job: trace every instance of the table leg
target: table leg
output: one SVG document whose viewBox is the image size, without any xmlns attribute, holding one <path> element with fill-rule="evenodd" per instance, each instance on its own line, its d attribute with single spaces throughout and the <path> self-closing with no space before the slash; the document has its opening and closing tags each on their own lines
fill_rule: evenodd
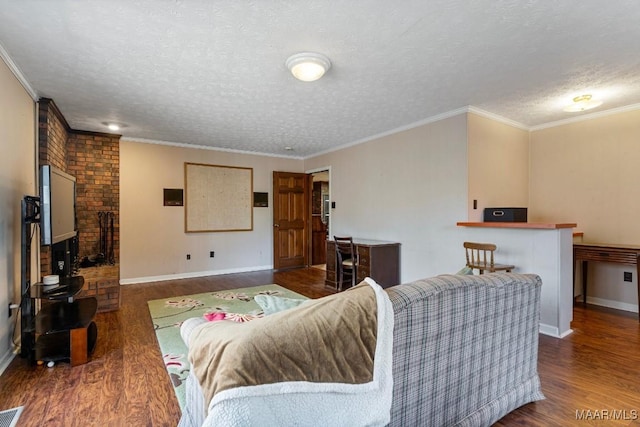
<svg viewBox="0 0 640 427">
<path fill-rule="evenodd" d="M 75 366 L 87 363 L 88 361 L 87 329 L 88 328 L 78 328 L 76 329 L 71 329 L 69 333 L 70 333 L 70 362 L 71 366 Z"/>
<path fill-rule="evenodd" d="M 583 301 L 583 305 L 586 306 L 587 302 L 587 279 L 588 265 L 588 261 L 584 260 L 582 262 L 582 289 Z"/>
<path fill-rule="evenodd" d="M 638 290 L 638 307 L 639 323 L 640 321 L 640 253 L 639 251 L 636 255 L 636 268 L 637 266 L 636 278 Z"/>
<path fill-rule="evenodd" d="M 576 265 L 577 261 L 575 259 L 575 253 L 574 255 L 573 267 L 572 274 L 572 287 L 573 285 L 572 294 L 572 300 L 575 304 L 576 301 L 575 294 L 575 288 L 576 280 L 575 282 L 576 276 Z"/>
</svg>

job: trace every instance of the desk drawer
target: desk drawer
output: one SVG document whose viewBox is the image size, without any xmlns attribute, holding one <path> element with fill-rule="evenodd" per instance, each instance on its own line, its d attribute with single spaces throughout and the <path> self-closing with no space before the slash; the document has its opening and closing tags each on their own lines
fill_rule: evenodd
<svg viewBox="0 0 640 427">
<path fill-rule="evenodd" d="M 369 266 L 371 265 L 370 256 L 370 248 L 368 247 L 359 246 L 357 251 L 358 253 L 358 265 L 363 266 Z"/>
<path fill-rule="evenodd" d="M 335 273 L 336 267 L 336 250 L 335 243 L 333 242 L 328 241 L 326 244 L 326 267 L 328 271 L 334 271 Z"/>
<path fill-rule="evenodd" d="M 357 270 L 357 281 L 358 283 L 366 278 L 371 276 L 371 271 L 369 267 L 368 266 L 358 265 Z"/>
<path fill-rule="evenodd" d="M 574 252 L 574 256 L 576 260 L 608 262 L 621 264 L 636 265 L 637 255 L 636 251 L 615 250 L 607 249 L 609 250 L 602 249 L 604 250 L 593 249 L 577 248 Z"/>
</svg>

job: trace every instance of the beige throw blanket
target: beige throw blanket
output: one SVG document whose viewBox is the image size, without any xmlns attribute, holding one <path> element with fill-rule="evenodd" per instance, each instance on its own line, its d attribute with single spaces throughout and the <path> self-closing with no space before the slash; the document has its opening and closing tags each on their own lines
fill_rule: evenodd
<svg viewBox="0 0 640 427">
<path fill-rule="evenodd" d="M 363 283 L 354 288 L 338 294 L 311 301 L 298 307 L 245 323 L 226 321 L 213 322 L 201 326 L 192 333 L 189 344 L 189 359 L 193 370 L 203 390 L 207 407 L 215 395 L 222 391 L 239 387 L 295 381 L 304 381 L 318 383 L 364 384 L 372 381 L 377 327 L 377 308 L 376 295 L 370 285 Z"/>
</svg>

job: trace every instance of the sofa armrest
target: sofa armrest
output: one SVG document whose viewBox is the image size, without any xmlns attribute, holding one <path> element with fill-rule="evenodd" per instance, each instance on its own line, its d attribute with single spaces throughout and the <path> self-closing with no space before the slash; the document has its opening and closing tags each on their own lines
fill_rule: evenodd
<svg viewBox="0 0 640 427">
<path fill-rule="evenodd" d="M 189 339 L 193 331 L 198 327 L 202 325 L 207 323 L 207 320 L 202 317 L 197 317 L 195 318 L 190 318 L 185 320 L 180 327 L 180 334 L 183 341 L 189 348 Z"/>
<path fill-rule="evenodd" d="M 395 320 L 393 358 L 394 393 L 391 414 L 391 426 L 418 425 L 490 425 L 515 408 L 529 402 L 543 399 L 537 369 L 541 280 L 536 274 L 494 273 L 474 276 L 454 275 L 443 275 L 393 287 L 387 289 L 394 311 Z"/>
</svg>

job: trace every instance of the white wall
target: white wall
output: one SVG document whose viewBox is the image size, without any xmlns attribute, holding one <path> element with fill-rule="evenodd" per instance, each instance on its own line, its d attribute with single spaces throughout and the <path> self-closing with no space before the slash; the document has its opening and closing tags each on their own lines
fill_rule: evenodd
<svg viewBox="0 0 640 427">
<path fill-rule="evenodd" d="M 468 117 L 468 172 L 469 176 L 468 213 L 468 221 L 483 221 L 484 207 L 528 207 L 529 199 L 529 132 L 485 117 L 470 113 Z M 477 208 L 473 209 L 473 200 L 477 200 Z"/>
<path fill-rule="evenodd" d="M 640 159 L 640 109 L 531 132 L 530 160 L 531 164 L 530 191 L 531 220 L 543 222 L 576 222 L 578 231 L 584 232 L 583 242 L 610 243 L 640 245 L 640 224 L 637 218 L 640 207 L 640 198 L 637 197 Z M 631 311 L 637 311 L 637 280 L 635 267 L 601 263 L 590 263 L 588 295 L 598 304 Z M 623 282 L 623 271 L 633 272 L 633 282 Z"/>
<path fill-rule="evenodd" d="M 121 284 L 273 268 L 272 202 L 272 171 L 304 172 L 303 160 L 233 153 L 229 152 L 134 142 L 122 140 L 120 144 L 120 266 Z M 269 208 L 254 208 L 254 231 L 225 232 L 184 233 L 184 207 L 163 207 L 163 188 L 184 188 L 184 162 L 232 166 L 253 167 L 253 192 L 269 192 Z M 209 258 L 209 251 L 215 251 L 215 258 Z M 191 260 L 186 259 L 187 254 L 191 254 Z"/>
<path fill-rule="evenodd" d="M 0 60 L 0 150 L 2 154 L 0 158 L 0 366 L 0 374 L 11 357 L 11 336 L 17 315 L 15 309 L 11 318 L 7 318 L 8 303 L 20 303 L 21 200 L 23 195 L 36 195 L 35 178 L 36 174 L 35 157 L 35 103 L 3 61 Z"/>
<path fill-rule="evenodd" d="M 251 233 L 206 233 L 202 235 L 185 235 L 183 231 L 183 211 L 179 208 L 161 208 L 161 188 L 182 188 L 183 161 L 255 167 L 255 191 L 271 191 L 271 171 L 277 170 L 303 171 L 331 167 L 331 197 L 337 207 L 331 211 L 331 234 L 349 234 L 359 237 L 401 242 L 402 281 L 459 270 L 462 262 L 461 243 L 465 236 L 454 224 L 462 220 L 481 220 L 483 206 L 528 206 L 531 222 L 576 222 L 586 241 L 639 244 L 640 229 L 635 218 L 640 199 L 634 197 L 640 153 L 636 144 L 640 136 L 640 111 L 633 111 L 530 132 L 471 113 L 464 114 L 307 159 L 303 161 L 126 142 L 122 144 L 121 162 L 122 280 L 132 280 L 264 268 L 272 266 L 271 208 L 255 209 L 256 230 Z M 622 281 L 622 272 L 633 268 L 595 263 L 590 270 L 590 294 L 599 301 L 623 309 L 637 310 L 637 277 L 631 283 Z M 215 260 L 208 259 L 209 249 L 217 251 Z M 472 199 L 478 199 L 478 210 L 472 210 Z M 186 262 L 185 253 L 191 253 L 193 260 Z M 238 248 L 252 248 L 246 255 Z M 149 211 L 147 206 L 160 207 Z"/>
<path fill-rule="evenodd" d="M 331 232 L 335 235 L 350 235 L 363 238 L 401 242 L 401 281 L 405 282 L 439 274 L 457 272 L 464 264 L 464 252 L 462 248 L 461 230 L 455 224 L 467 218 L 467 114 L 456 116 L 305 160 L 305 170 L 331 166 L 331 199 L 337 204 L 331 213 Z"/>
</svg>

